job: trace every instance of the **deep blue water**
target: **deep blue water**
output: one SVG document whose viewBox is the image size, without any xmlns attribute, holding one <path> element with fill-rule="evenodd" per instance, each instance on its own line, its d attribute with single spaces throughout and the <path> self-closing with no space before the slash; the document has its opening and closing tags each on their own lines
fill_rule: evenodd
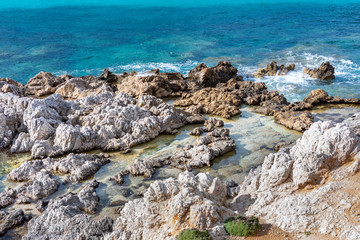
<svg viewBox="0 0 360 240">
<path fill-rule="evenodd" d="M 280 63 L 296 63 L 297 67 L 296 72 L 284 77 L 270 77 L 260 80 L 266 82 L 270 88 L 278 90 L 292 100 L 300 100 L 312 89 L 321 88 L 334 95 L 360 97 L 360 3 L 347 1 L 283 1 L 236 1 L 232 0 L 216 1 L 198 1 L 194 5 L 193 1 L 109 1 L 105 4 L 94 1 L 47 1 L 40 1 L 5 1 L 0 8 L 0 77 L 9 77 L 24 83 L 38 72 L 43 70 L 58 74 L 68 73 L 76 76 L 87 74 L 100 74 L 105 67 L 119 73 L 132 70 L 145 71 L 157 67 L 164 71 L 178 71 L 185 73 L 201 62 L 211 65 L 222 59 L 231 61 L 239 70 L 239 74 L 246 75 L 276 59 Z M 336 79 L 332 81 L 321 81 L 310 79 L 302 74 L 303 67 L 314 67 L 327 59 L 336 67 Z"/>
</svg>

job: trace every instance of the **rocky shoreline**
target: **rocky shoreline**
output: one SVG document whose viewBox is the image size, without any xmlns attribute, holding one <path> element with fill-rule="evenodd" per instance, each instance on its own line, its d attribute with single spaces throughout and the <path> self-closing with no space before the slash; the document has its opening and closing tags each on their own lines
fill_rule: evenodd
<svg viewBox="0 0 360 240">
<path fill-rule="evenodd" d="M 201 63 L 185 77 L 178 73 L 164 73 L 154 70 L 143 76 L 134 72 L 118 75 L 105 70 L 101 76 L 73 77 L 69 75 L 55 76 L 50 73 L 40 72 L 25 85 L 7 78 L 0 78 L 0 148 L 11 153 L 29 152 L 34 160 L 25 162 L 10 172 L 6 177 L 9 182 L 23 182 L 14 188 L 8 188 L 0 193 L 0 237 L 9 230 L 28 221 L 27 226 L 28 230 L 22 239 L 160 239 L 174 239 L 184 229 L 208 230 L 213 239 L 224 239 L 228 237 L 223 225 L 224 220 L 239 214 L 258 217 L 263 221 L 285 231 L 301 233 L 316 232 L 346 239 L 360 239 L 360 227 L 355 224 L 358 199 L 356 193 L 359 165 L 360 137 L 359 131 L 360 115 L 356 115 L 338 124 L 330 121 L 314 123 L 314 116 L 308 111 L 316 106 L 330 104 L 359 104 L 360 100 L 330 96 L 323 90 L 312 90 L 303 101 L 291 103 L 277 91 L 269 91 L 263 82 L 244 81 L 230 62 L 220 62 L 212 68 Z M 273 117 L 275 122 L 305 134 L 294 143 L 279 145 L 278 152 L 267 155 L 262 165 L 250 171 L 243 183 L 224 182 L 205 173 L 192 173 L 192 169 L 210 167 L 215 159 L 235 150 L 235 141 L 222 121 L 215 118 L 206 119 L 202 113 L 228 118 L 241 114 L 240 108 L 242 104 L 256 106 L 254 112 Z M 179 147 L 171 156 L 137 159 L 114 176 L 108 176 L 118 184 L 123 184 L 127 175 L 152 178 L 159 168 L 167 166 L 183 171 L 177 179 L 172 178 L 154 181 L 140 198 L 129 202 L 119 209 L 117 215 L 98 218 L 93 216 L 97 211 L 100 200 L 96 189 L 103 183 L 91 179 L 103 166 L 111 162 L 111 153 L 82 153 L 91 150 L 130 152 L 132 147 L 150 141 L 162 134 L 176 134 L 179 128 L 191 124 L 205 124 L 194 129 L 190 134 L 198 136 L 194 144 Z M 260 77 L 286 74 L 295 69 L 295 65 L 278 66 L 273 62 L 254 75 Z M 333 79 L 334 70 L 330 63 L 324 63 L 318 68 L 306 71 L 311 77 L 327 80 Z M 68 183 L 83 184 L 78 193 L 66 193 L 48 201 L 46 198 Z M 11 206 L 20 204 L 35 204 L 40 214 L 29 216 L 21 210 L 11 210 Z M 172 106 L 161 98 L 178 97 Z"/>
</svg>

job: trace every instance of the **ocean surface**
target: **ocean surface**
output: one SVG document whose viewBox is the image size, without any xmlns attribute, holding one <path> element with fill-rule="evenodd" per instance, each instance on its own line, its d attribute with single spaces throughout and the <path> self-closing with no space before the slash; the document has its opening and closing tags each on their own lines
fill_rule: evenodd
<svg viewBox="0 0 360 240">
<path fill-rule="evenodd" d="M 0 77 L 9 77 L 24 83 L 40 71 L 47 71 L 56 74 L 68 73 L 77 76 L 90 74 L 99 75 L 105 67 L 117 73 L 134 70 L 141 72 L 155 68 L 165 71 L 178 71 L 184 74 L 202 61 L 211 66 L 222 60 L 231 61 L 239 70 L 239 74 L 246 76 L 274 60 L 285 64 L 296 63 L 296 71 L 284 77 L 269 77 L 256 81 L 265 81 L 270 88 L 278 90 L 291 100 L 300 100 L 313 89 L 321 88 L 334 95 L 360 98 L 360 1 L 278 1 L 237 1 L 233 0 L 215 1 L 198 1 L 182 0 L 169 1 L 119 0 L 101 1 L 59 0 L 51 1 L 39 0 L 35 1 L 21 0 L 16 1 L 4 0 L 0 6 Z M 317 67 L 324 61 L 329 61 L 336 67 L 336 79 L 332 81 L 320 81 L 308 78 L 302 74 L 303 67 Z"/>
</svg>

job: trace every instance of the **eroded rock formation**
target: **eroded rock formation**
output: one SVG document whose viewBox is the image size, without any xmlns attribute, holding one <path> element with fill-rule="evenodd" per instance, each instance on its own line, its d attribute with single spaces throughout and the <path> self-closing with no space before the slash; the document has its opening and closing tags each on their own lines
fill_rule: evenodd
<svg viewBox="0 0 360 240">
<path fill-rule="evenodd" d="M 99 198 L 96 192 L 99 183 L 95 180 L 84 185 L 82 189 L 77 194 L 69 193 L 56 198 L 55 200 L 51 200 L 46 209 L 41 215 L 32 219 L 28 224 L 28 233 L 22 238 L 26 240 L 59 239 L 103 239 L 105 234 L 112 231 L 113 220 L 109 217 L 106 217 L 99 220 L 94 220 L 90 214 L 94 214 L 99 203 Z"/>
<path fill-rule="evenodd" d="M 161 181 L 156 181 L 150 185 L 143 198 L 128 202 L 124 207 L 120 214 L 121 216 L 114 222 L 113 231 L 108 239 L 130 240 L 139 239 L 145 239 L 149 240 L 156 239 L 173 239 L 184 229 L 190 228 L 205 229 L 212 229 L 213 236 L 220 235 L 224 238 L 225 233 L 221 222 L 235 213 L 227 207 L 226 198 L 226 186 L 217 178 L 212 178 L 209 174 L 201 173 L 195 176 L 189 172 L 184 172 L 179 174 L 178 180 L 172 178 Z"/>
<path fill-rule="evenodd" d="M 334 74 L 335 72 L 335 68 L 328 62 L 323 62 L 319 68 L 309 69 L 310 68 L 305 68 L 303 72 L 305 74 L 311 75 L 310 76 L 310 77 L 319 79 L 324 80 L 331 80 L 335 78 Z"/>
<path fill-rule="evenodd" d="M 266 76 L 274 76 L 278 75 L 279 76 L 283 75 L 287 75 L 289 71 L 294 71 L 295 69 L 295 64 L 291 64 L 287 66 L 286 67 L 283 63 L 281 66 L 277 66 L 277 62 L 275 61 L 273 61 L 264 68 L 262 69 L 260 69 L 253 75 L 257 78 L 262 78 Z"/>
<path fill-rule="evenodd" d="M 66 157 L 60 158 L 61 159 L 48 158 L 41 160 L 26 161 L 19 167 L 13 170 L 7 175 L 7 180 L 12 181 L 21 182 L 30 180 L 38 171 L 44 170 L 50 173 L 70 174 L 67 178 L 69 181 L 78 182 L 85 180 L 96 173 L 102 166 L 110 162 L 109 155 L 107 154 L 97 154 L 92 155 L 88 154 L 70 154 Z"/>
<path fill-rule="evenodd" d="M 229 137 L 229 129 L 224 128 L 222 129 L 216 129 L 197 139 L 194 145 L 188 145 L 174 152 L 171 156 L 164 158 L 152 158 L 143 160 L 141 159 L 136 159 L 133 163 L 129 165 L 112 179 L 116 181 L 119 185 L 124 182 L 124 176 L 130 174 L 136 176 L 142 175 L 147 178 L 151 178 L 156 171 L 156 169 L 167 165 L 184 170 L 189 170 L 195 168 L 199 168 L 211 165 L 213 159 L 235 150 L 235 141 Z"/>
<path fill-rule="evenodd" d="M 39 158 L 60 155 L 71 152 L 79 152 L 99 148 L 106 150 L 124 150 L 141 143 L 149 141 L 162 133 L 172 134 L 179 128 L 190 123 L 200 123 L 204 121 L 203 117 L 180 110 L 153 96 L 142 96 L 137 100 L 124 93 L 115 94 L 106 90 L 98 95 L 81 98 L 74 101 L 65 101 L 57 93 L 45 99 L 38 99 L 22 98 L 10 93 L 0 93 L 0 122 L 0 148 L 11 147 L 11 152 L 24 152 L 31 151 L 33 158 Z"/>
</svg>

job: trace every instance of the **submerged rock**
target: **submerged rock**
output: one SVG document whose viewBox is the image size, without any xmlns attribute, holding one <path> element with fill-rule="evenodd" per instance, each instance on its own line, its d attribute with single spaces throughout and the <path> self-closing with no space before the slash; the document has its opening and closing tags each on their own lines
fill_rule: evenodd
<svg viewBox="0 0 360 240">
<path fill-rule="evenodd" d="M 113 220 L 109 217 L 106 217 L 99 220 L 94 220 L 90 214 L 94 214 L 99 203 L 99 198 L 95 191 L 99 184 L 96 180 L 95 180 L 84 185 L 84 186 L 77 194 L 69 193 L 56 198 L 55 200 L 51 200 L 46 210 L 39 216 L 28 222 L 28 233 L 23 238 L 24 240 L 45 239 L 104 239 L 104 236 L 112 231 Z"/>
<path fill-rule="evenodd" d="M 229 129 L 224 129 L 216 129 L 205 136 L 198 138 L 194 145 L 188 145 L 174 152 L 170 157 L 164 158 L 159 157 L 157 158 L 151 158 L 143 160 L 141 159 L 137 159 L 111 179 L 116 181 L 119 185 L 124 182 L 124 176 L 130 174 L 136 176 L 143 176 L 150 179 L 156 171 L 156 169 L 167 165 L 184 170 L 189 170 L 193 168 L 199 168 L 211 165 L 213 159 L 236 149 L 235 141 L 229 137 Z"/>
<path fill-rule="evenodd" d="M 215 229 L 222 226 L 222 221 L 235 213 L 227 207 L 226 200 L 226 186 L 217 178 L 212 178 L 209 174 L 201 173 L 197 174 L 196 176 L 189 172 L 180 173 L 177 180 L 171 178 L 161 181 L 156 181 L 150 185 L 143 198 L 126 203 L 120 214 L 121 216 L 115 221 L 112 232 L 108 239 L 130 240 L 137 239 L 145 239 L 149 240 L 156 239 L 174 239 L 183 230 L 188 228 L 205 229 Z M 213 230 L 209 232 L 213 235 Z"/>
<path fill-rule="evenodd" d="M 27 181 L 31 179 L 36 173 L 42 170 L 46 170 L 48 172 L 53 173 L 70 174 L 67 179 L 70 181 L 79 182 L 84 180 L 95 174 L 102 166 L 110 162 L 109 155 L 105 154 L 69 154 L 68 156 L 63 158 L 57 159 L 49 158 L 41 160 L 25 161 L 21 166 L 17 168 L 12 170 L 7 176 L 7 180 L 14 181 Z"/>
<path fill-rule="evenodd" d="M 262 69 L 260 69 L 253 75 L 257 78 L 262 78 L 265 76 L 287 75 L 289 71 L 294 71 L 295 69 L 295 64 L 291 64 L 287 66 L 286 67 L 283 63 L 281 66 L 277 66 L 277 62 L 275 61 L 273 61 L 264 68 Z"/>
<path fill-rule="evenodd" d="M 305 68 L 303 72 L 305 74 L 311 75 L 310 76 L 310 77 L 319 79 L 324 80 L 331 80 L 335 78 L 334 74 L 335 72 L 335 68 L 328 62 L 323 62 L 319 68 L 309 69 L 310 68 Z"/>
</svg>

